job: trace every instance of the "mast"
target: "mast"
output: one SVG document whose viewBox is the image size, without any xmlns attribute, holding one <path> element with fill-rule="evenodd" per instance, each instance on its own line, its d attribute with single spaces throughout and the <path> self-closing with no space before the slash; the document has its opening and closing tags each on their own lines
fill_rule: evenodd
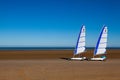
<svg viewBox="0 0 120 80">
<path fill-rule="evenodd" d="M 106 26 L 104 26 L 102 30 L 98 39 L 98 41 L 96 45 L 96 47 L 94 51 L 93 57 L 96 55 L 105 54 L 106 50 L 107 42 L 107 36 L 108 30 Z"/>
<path fill-rule="evenodd" d="M 75 55 L 83 53 L 85 50 L 85 30 L 86 32 L 85 27 L 83 24 L 80 30 L 80 31 L 77 42 L 73 56 L 74 55 Z"/>
</svg>

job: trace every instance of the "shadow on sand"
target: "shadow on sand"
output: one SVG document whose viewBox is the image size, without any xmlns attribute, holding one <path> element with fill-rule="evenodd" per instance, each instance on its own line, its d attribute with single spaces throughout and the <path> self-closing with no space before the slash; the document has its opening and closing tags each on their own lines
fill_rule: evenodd
<svg viewBox="0 0 120 80">
<path fill-rule="evenodd" d="M 72 60 L 69 58 L 62 57 L 62 58 L 59 59 L 68 60 Z"/>
</svg>

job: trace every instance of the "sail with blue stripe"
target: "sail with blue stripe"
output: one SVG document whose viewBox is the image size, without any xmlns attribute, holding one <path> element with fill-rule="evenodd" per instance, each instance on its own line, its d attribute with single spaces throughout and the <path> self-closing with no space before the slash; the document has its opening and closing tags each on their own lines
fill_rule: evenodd
<svg viewBox="0 0 120 80">
<path fill-rule="evenodd" d="M 108 30 L 106 26 L 104 26 L 102 30 L 98 39 L 98 41 L 96 45 L 96 46 L 94 53 L 94 57 L 96 55 L 105 54 L 106 53 L 107 41 Z"/>
<path fill-rule="evenodd" d="M 86 30 L 84 24 L 81 28 L 78 38 L 76 46 L 74 53 L 75 55 L 78 54 L 83 53 L 85 50 L 85 32 Z"/>
</svg>

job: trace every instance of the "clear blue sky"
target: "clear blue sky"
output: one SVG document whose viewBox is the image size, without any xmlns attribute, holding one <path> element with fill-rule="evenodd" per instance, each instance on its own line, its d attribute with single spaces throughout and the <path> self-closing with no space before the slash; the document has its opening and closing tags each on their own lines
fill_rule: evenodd
<svg viewBox="0 0 120 80">
<path fill-rule="evenodd" d="M 103 25 L 107 25 L 109 30 L 108 37 L 108 46 L 111 47 L 120 47 L 120 0 L 0 0 L 0 45 L 1 47 L 6 46 L 41 46 L 45 47 L 62 46 L 67 46 L 72 47 L 70 46 L 75 46 L 80 28 L 83 23 L 86 27 L 86 32 L 87 36 L 86 39 L 87 41 L 86 46 L 90 47 L 94 47 L 95 46 L 100 32 Z"/>
</svg>

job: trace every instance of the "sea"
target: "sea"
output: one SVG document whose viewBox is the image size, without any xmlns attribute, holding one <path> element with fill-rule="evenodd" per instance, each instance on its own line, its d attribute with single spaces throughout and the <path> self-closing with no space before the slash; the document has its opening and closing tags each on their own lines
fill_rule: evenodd
<svg viewBox="0 0 120 80">
<path fill-rule="evenodd" d="M 76 48 L 74 47 L 0 47 L 0 50 L 74 50 Z M 120 47 L 109 47 L 106 49 L 120 49 Z M 86 49 L 94 49 L 94 47 L 86 47 Z"/>
</svg>

